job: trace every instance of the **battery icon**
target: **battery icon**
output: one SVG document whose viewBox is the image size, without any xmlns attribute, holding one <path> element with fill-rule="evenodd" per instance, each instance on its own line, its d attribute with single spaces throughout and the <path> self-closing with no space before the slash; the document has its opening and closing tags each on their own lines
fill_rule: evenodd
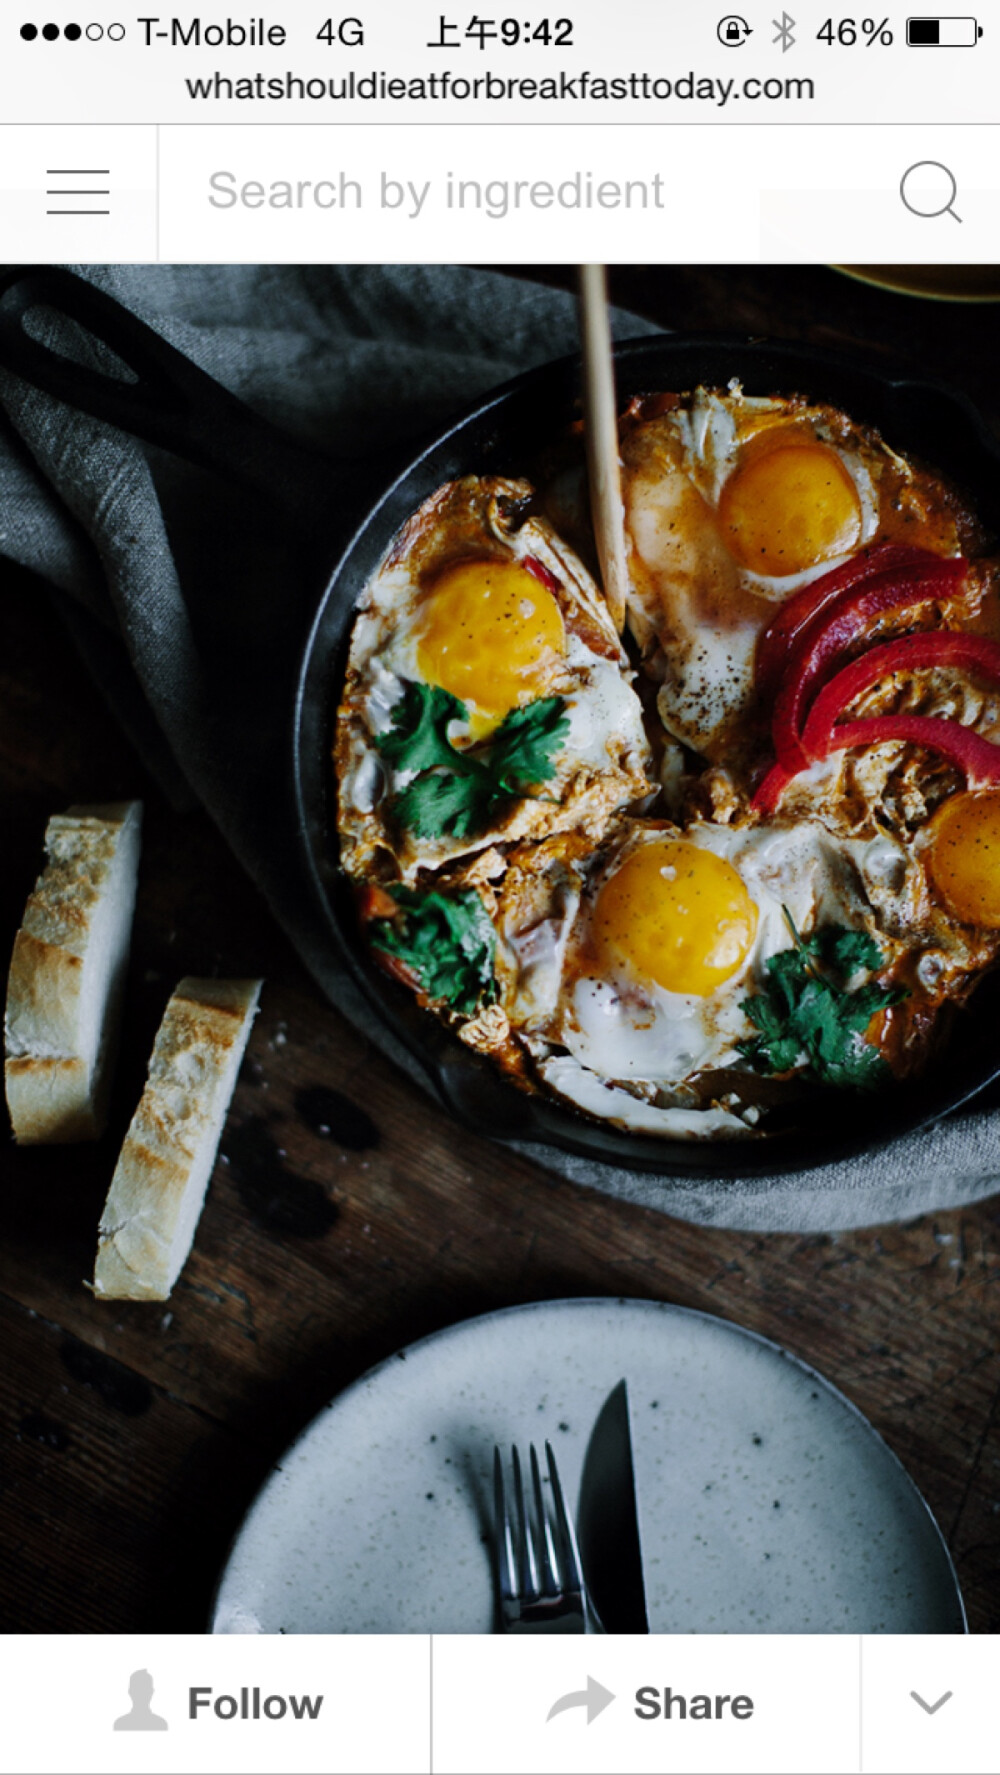
<svg viewBox="0 0 1000 1775">
<path fill-rule="evenodd" d="M 974 47 L 983 33 L 975 18 L 967 17 L 912 17 L 907 19 L 907 44 L 916 47 Z"/>
</svg>

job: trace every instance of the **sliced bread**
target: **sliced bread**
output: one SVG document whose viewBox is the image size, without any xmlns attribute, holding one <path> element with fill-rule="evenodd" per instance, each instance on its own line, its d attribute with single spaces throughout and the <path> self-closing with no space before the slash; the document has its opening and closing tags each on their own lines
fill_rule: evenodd
<svg viewBox="0 0 1000 1775">
<path fill-rule="evenodd" d="M 45 835 L 46 865 L 29 898 L 14 947 L 8 982 L 5 1022 L 5 1078 L 7 1099 L 16 1140 L 21 1144 L 56 1143 L 99 1138 L 105 1127 L 109 1086 L 115 1056 L 132 927 L 140 846 L 142 803 L 135 801 L 96 807 L 76 806 L 50 820 Z"/>
<path fill-rule="evenodd" d="M 100 1298 L 166 1300 L 191 1248 L 232 1093 L 257 1006 L 261 980 L 226 981 L 185 978 L 170 999 L 153 1047 L 146 1087 L 122 1147 L 100 1223 L 93 1292 Z"/>
</svg>

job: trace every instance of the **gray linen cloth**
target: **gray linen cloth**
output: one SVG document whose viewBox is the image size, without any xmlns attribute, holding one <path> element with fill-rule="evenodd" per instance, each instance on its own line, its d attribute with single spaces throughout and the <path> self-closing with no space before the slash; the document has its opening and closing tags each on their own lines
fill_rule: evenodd
<svg viewBox="0 0 1000 1775">
<path fill-rule="evenodd" d="M 227 495 L 190 469 L 0 372 L 0 551 L 47 579 L 88 663 L 140 751 L 175 804 L 200 800 L 259 885 L 330 1001 L 423 1085 L 427 1081 L 415 1062 L 380 1028 L 331 954 L 267 814 L 281 732 L 267 721 L 287 682 L 276 663 L 271 697 L 261 694 L 248 724 L 245 682 L 261 669 L 260 648 L 245 634 L 239 598 L 220 588 L 267 577 L 269 561 L 251 533 L 240 548 L 225 520 Z M 125 267 L 87 268 L 83 274 L 112 294 L 261 414 L 346 467 L 422 437 L 510 375 L 576 350 L 573 300 L 562 293 L 494 274 L 450 267 Z M 648 1176 L 579 1159 L 546 1147 L 521 1148 L 550 1170 L 616 1196 L 703 1223 L 750 1230 L 811 1232 L 876 1223 L 980 1199 L 1000 1186 L 1000 1120 L 983 1110 L 959 1115 L 874 1155 L 796 1175 L 717 1181 Z M 654 330 L 632 316 L 617 315 L 618 337 Z M 223 684 L 218 671 L 220 632 L 233 657 Z"/>
</svg>

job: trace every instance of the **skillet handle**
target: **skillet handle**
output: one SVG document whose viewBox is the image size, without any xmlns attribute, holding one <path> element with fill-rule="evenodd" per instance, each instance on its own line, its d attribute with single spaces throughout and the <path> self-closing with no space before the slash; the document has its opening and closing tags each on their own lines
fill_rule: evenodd
<svg viewBox="0 0 1000 1775">
<path fill-rule="evenodd" d="M 338 466 L 298 447 L 112 297 L 63 267 L 16 268 L 0 278 L 0 365 L 34 387 L 148 442 L 255 489 L 296 532 L 317 535 L 334 486 L 342 478 Z M 113 352 L 128 373 L 128 380 L 63 356 L 27 331 L 26 318 L 37 307 L 77 325 Z"/>
</svg>

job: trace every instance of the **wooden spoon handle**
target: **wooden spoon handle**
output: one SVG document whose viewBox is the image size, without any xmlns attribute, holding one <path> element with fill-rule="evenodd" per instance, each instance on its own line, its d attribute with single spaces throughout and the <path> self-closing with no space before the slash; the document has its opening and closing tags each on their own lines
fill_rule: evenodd
<svg viewBox="0 0 1000 1775">
<path fill-rule="evenodd" d="M 592 518 L 607 604 L 617 631 L 623 632 L 629 583 L 622 492 L 612 346 L 605 271 L 602 265 L 584 265 L 579 268 L 580 309 L 583 353 L 585 433 Z"/>
</svg>

